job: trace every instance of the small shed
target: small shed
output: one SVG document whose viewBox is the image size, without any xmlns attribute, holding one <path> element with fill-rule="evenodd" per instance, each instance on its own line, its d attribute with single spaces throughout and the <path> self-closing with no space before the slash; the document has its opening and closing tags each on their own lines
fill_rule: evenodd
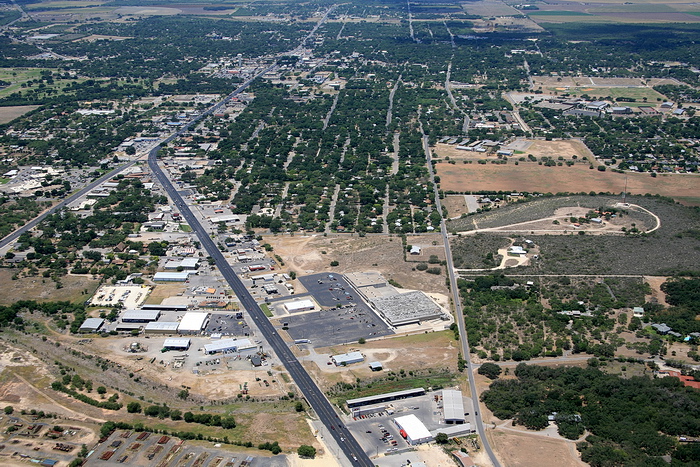
<svg viewBox="0 0 700 467">
<path fill-rule="evenodd" d="M 381 362 L 376 361 L 375 362 L 371 362 L 370 361 L 369 366 L 372 371 L 381 371 L 383 370 L 383 366 Z"/>
<path fill-rule="evenodd" d="M 97 332 L 102 326 L 105 320 L 101 318 L 87 318 L 80 327 L 79 330 L 80 333 L 93 333 Z"/>
</svg>

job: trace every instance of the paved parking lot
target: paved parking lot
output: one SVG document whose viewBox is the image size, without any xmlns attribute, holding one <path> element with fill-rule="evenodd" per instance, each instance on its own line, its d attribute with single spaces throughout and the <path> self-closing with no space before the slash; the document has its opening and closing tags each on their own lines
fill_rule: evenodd
<svg viewBox="0 0 700 467">
<path fill-rule="evenodd" d="M 348 303 L 354 303 L 364 307 L 367 307 L 359 296 L 352 288 L 342 275 L 322 273 L 301 277 L 298 279 L 302 284 L 321 306 L 328 307 L 333 307 L 337 305 L 344 305 Z"/>
<path fill-rule="evenodd" d="M 281 323 L 288 323 L 288 333 L 294 339 L 309 339 L 314 347 L 321 347 L 356 342 L 361 338 L 369 339 L 393 334 L 392 330 L 370 310 L 365 307 L 346 305 L 342 308 L 295 314 L 280 318 Z"/>
<path fill-rule="evenodd" d="M 220 334 L 224 337 L 230 336 L 239 337 L 248 337 L 251 331 L 244 318 L 245 312 L 231 312 L 212 312 L 212 314 L 208 324 L 205 328 L 205 334 L 209 335 L 217 333 Z M 240 316 L 240 318 L 235 317 Z"/>
</svg>

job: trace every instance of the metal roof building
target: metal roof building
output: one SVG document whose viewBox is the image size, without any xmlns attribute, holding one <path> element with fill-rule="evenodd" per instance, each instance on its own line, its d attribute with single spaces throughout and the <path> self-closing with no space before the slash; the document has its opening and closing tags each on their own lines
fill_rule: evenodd
<svg viewBox="0 0 700 467">
<path fill-rule="evenodd" d="M 360 352 L 356 351 L 348 353 L 336 355 L 331 357 L 331 359 L 335 364 L 337 366 L 342 366 L 360 362 L 364 361 L 364 356 Z"/>
<path fill-rule="evenodd" d="M 209 313 L 203 312 L 187 312 L 183 317 L 178 328 L 178 333 L 183 334 L 188 334 L 199 333 L 204 327 L 209 316 Z"/>
<path fill-rule="evenodd" d="M 100 318 L 87 318 L 79 328 L 79 332 L 97 332 L 104 323 L 104 319 Z"/>
<path fill-rule="evenodd" d="M 421 291 L 410 292 L 387 296 L 370 298 L 370 302 L 373 306 L 392 326 L 396 326 L 417 323 L 427 320 L 438 319 L 448 319 L 448 317 L 436 303 Z"/>
<path fill-rule="evenodd" d="M 122 322 L 127 323 L 144 323 L 152 321 L 156 321 L 160 316 L 160 311 L 156 310 L 127 310 L 122 314 L 121 318 Z"/>
<path fill-rule="evenodd" d="M 77 332 L 97 332 L 101 328 L 105 321 L 101 318 L 87 318 L 80 327 Z"/>
<path fill-rule="evenodd" d="M 180 266 L 184 269 L 189 269 L 191 270 L 196 269 L 198 264 L 199 260 L 198 258 L 185 258 L 181 261 Z"/>
<path fill-rule="evenodd" d="M 174 350 L 188 350 L 190 346 L 191 341 L 187 338 L 169 338 L 164 340 L 163 349 Z"/>
<path fill-rule="evenodd" d="M 442 390 L 443 408 L 445 422 L 448 424 L 461 424 L 465 422 L 463 398 L 461 391 L 455 390 Z"/>
<path fill-rule="evenodd" d="M 239 351 L 257 347 L 248 339 L 222 339 L 212 343 L 204 345 L 204 353 L 209 354 L 220 352 Z"/>
<path fill-rule="evenodd" d="M 153 279 L 154 281 L 173 282 L 182 282 L 187 280 L 190 274 L 194 273 L 190 271 L 186 271 L 184 272 L 155 272 Z"/>
<path fill-rule="evenodd" d="M 463 424 L 447 426 L 442 426 L 439 428 L 431 430 L 431 434 L 436 437 L 438 433 L 443 433 L 450 437 L 461 436 L 472 432 L 471 425 L 470 423 L 465 423 Z"/>
<path fill-rule="evenodd" d="M 399 428 L 401 436 L 403 436 L 410 445 L 415 445 L 430 442 L 433 438 L 432 434 L 418 418 L 415 414 L 412 414 L 395 418 L 394 421 Z"/>
<path fill-rule="evenodd" d="M 371 396 L 347 400 L 347 404 L 350 408 L 363 406 L 366 405 L 377 404 L 390 401 L 404 399 L 424 395 L 426 393 L 424 388 L 415 388 L 413 389 L 403 390 Z"/>
<path fill-rule="evenodd" d="M 187 305 L 175 305 L 153 304 L 145 304 L 141 306 L 141 310 L 152 310 L 175 311 L 187 311 L 188 307 Z"/>
<path fill-rule="evenodd" d="M 146 324 L 144 329 L 146 333 L 176 334 L 179 324 L 178 322 L 150 322 Z"/>
</svg>

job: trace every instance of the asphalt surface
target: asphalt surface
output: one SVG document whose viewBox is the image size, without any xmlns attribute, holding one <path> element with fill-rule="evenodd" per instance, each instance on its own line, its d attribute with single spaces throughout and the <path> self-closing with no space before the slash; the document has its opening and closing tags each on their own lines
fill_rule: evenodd
<svg viewBox="0 0 700 467">
<path fill-rule="evenodd" d="M 125 169 L 133 165 L 137 161 L 132 161 L 111 171 L 89 184 L 79 191 L 69 196 L 51 208 L 8 235 L 0 241 L 0 250 L 15 240 L 25 232 L 31 230 L 48 216 L 58 211 L 87 193 L 103 182 L 112 178 Z"/>
<path fill-rule="evenodd" d="M 485 430 L 482 418 L 479 412 L 479 396 L 474 379 L 474 366 L 471 361 L 470 354 L 470 349 L 468 341 L 459 293 L 451 251 L 446 225 L 444 216 L 441 220 L 441 232 L 446 253 L 447 268 L 450 280 L 450 286 L 453 296 L 455 308 L 456 321 L 458 325 L 459 333 L 463 356 L 467 363 L 466 367 L 468 372 L 468 376 L 475 415 L 475 419 L 477 431 L 481 439 L 481 442 L 494 467 L 502 467 L 491 447 L 485 434 Z M 431 159 L 429 146 L 428 137 L 424 135 L 423 140 L 431 182 L 433 183 L 437 211 L 442 215 L 442 208 L 439 194 L 437 186 L 434 182 L 434 172 Z"/>
</svg>

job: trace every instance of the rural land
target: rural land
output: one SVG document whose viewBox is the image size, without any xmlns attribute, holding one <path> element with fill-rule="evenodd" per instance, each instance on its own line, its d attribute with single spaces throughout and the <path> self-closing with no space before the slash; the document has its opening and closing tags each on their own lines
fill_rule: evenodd
<svg viewBox="0 0 700 467">
<path fill-rule="evenodd" d="M 700 6 L 691 0 L 591 1 L 429 0 L 346 1 L 236 0 L 0 0 L 0 465 L 210 467 L 442 466 L 487 467 L 689 467 L 700 465 Z"/>
</svg>

